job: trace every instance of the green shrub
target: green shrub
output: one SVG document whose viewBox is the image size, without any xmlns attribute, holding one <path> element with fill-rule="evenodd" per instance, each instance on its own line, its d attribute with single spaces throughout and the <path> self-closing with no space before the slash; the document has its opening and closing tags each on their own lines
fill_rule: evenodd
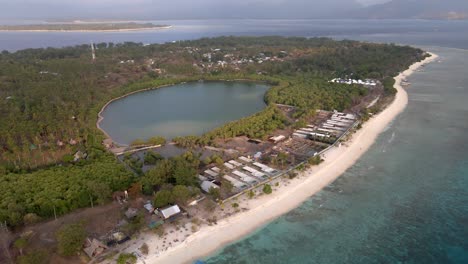
<svg viewBox="0 0 468 264">
<path fill-rule="evenodd" d="M 265 184 L 263 188 L 263 192 L 266 194 L 270 194 L 272 193 L 272 189 L 270 185 L 269 184 Z"/>
</svg>

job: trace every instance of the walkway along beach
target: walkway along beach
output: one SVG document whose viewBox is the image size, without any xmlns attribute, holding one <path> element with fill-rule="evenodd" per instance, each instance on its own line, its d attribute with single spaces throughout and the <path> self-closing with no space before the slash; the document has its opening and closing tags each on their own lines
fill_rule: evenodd
<svg viewBox="0 0 468 264">
<path fill-rule="evenodd" d="M 285 184 L 281 183 L 271 195 L 260 195 L 244 201 L 239 201 L 240 207 L 249 209 L 226 218 L 219 220 L 217 224 L 210 226 L 204 225 L 196 232 L 190 235 L 183 241 L 170 247 L 165 251 L 157 252 L 153 250 L 161 239 L 153 234 L 142 234 L 141 239 L 137 244 L 128 248 L 126 252 L 133 252 L 145 241 L 150 248 L 148 256 L 144 258 L 144 263 L 190 263 L 197 259 L 207 256 L 227 244 L 243 237 L 265 224 L 297 207 L 311 196 L 335 180 L 358 160 L 369 148 L 380 134 L 396 116 L 404 110 L 408 102 L 408 95 L 401 85 L 402 80 L 409 76 L 417 69 L 423 65 L 431 62 L 437 58 L 436 54 L 431 54 L 431 56 L 420 62 L 414 64 L 408 69 L 395 77 L 397 93 L 394 100 L 386 109 L 363 124 L 362 128 L 355 133 L 349 141 L 344 143 L 341 147 L 335 147 L 326 152 L 324 156 L 325 161 L 319 165 L 299 174 L 296 178 L 289 180 Z M 171 241 L 170 234 L 168 241 Z"/>
</svg>

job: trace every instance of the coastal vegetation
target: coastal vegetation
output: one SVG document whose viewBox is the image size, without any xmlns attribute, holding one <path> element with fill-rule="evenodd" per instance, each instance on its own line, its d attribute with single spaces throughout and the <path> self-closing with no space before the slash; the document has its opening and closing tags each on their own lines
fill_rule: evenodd
<svg viewBox="0 0 468 264">
<path fill-rule="evenodd" d="M 264 191 L 262 192 L 266 194 L 270 194 L 272 193 L 272 189 L 271 185 L 267 184 L 266 183 L 263 187 L 262 191 Z"/>
<path fill-rule="evenodd" d="M 201 136 L 178 137 L 172 140 L 179 145 L 188 148 L 202 145 L 215 144 L 216 140 L 240 136 L 264 140 L 272 131 L 293 125 L 295 121 L 314 116 L 317 109 L 332 110 L 344 110 L 352 106 L 370 91 L 360 86 L 328 83 L 334 77 L 372 78 L 380 80 L 391 96 L 390 77 L 425 56 L 420 49 L 393 45 L 364 43 L 353 41 L 335 41 L 323 38 L 238 37 L 219 37 L 173 43 L 145 45 L 138 43 L 97 43 L 96 60 L 91 60 L 91 49 L 89 45 L 61 48 L 29 49 L 11 53 L 5 51 L 0 54 L 0 171 L 0 221 L 14 226 L 62 215 L 79 208 L 106 203 L 115 191 L 125 190 L 137 182 L 146 196 L 155 194 L 154 202 L 161 206 L 197 195 L 197 171 L 201 165 L 200 158 L 192 153 L 169 159 L 146 153 L 143 162 L 128 156 L 121 163 L 104 149 L 101 142 L 105 137 L 96 126 L 99 111 L 110 100 L 136 91 L 196 80 L 245 80 L 265 82 L 272 86 L 265 96 L 265 101 L 268 105 L 264 110 L 249 117 L 228 123 Z M 138 141 L 136 145 L 164 144 L 166 139 L 156 137 Z M 297 109 L 289 118 L 275 104 L 293 105 Z M 155 166 L 145 173 L 142 169 L 144 164 Z M 203 162 L 220 162 L 216 157 Z"/>
<path fill-rule="evenodd" d="M 117 260 L 117 264 L 132 264 L 136 263 L 137 259 L 138 258 L 134 255 L 129 253 L 124 253 L 120 254 Z"/>
<path fill-rule="evenodd" d="M 61 255 L 68 256 L 75 254 L 81 250 L 83 243 L 86 237 L 86 233 L 81 223 L 74 223 L 76 224 L 65 225 L 61 227 L 57 233 L 58 251 Z"/>
</svg>

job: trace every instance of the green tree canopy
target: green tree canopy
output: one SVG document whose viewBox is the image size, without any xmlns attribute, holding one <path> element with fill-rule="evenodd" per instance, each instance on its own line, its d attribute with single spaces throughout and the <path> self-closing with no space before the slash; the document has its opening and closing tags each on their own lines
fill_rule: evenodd
<svg viewBox="0 0 468 264">
<path fill-rule="evenodd" d="M 87 235 L 82 224 L 78 223 L 70 224 L 62 226 L 58 231 L 56 235 L 57 240 L 58 244 L 57 245 L 59 254 L 66 256 L 70 256 L 75 254 L 80 251 Z"/>
</svg>

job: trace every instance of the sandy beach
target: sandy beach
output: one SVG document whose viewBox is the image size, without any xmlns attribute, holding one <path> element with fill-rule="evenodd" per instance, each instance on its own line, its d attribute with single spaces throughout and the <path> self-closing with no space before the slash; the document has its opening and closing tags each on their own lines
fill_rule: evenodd
<svg viewBox="0 0 468 264">
<path fill-rule="evenodd" d="M 431 56 L 420 62 L 414 64 L 408 69 L 395 77 L 397 93 L 393 102 L 384 110 L 370 119 L 353 135 L 351 139 L 340 146 L 331 149 L 324 154 L 325 161 L 321 164 L 301 173 L 295 179 L 287 179 L 282 177 L 278 181 L 278 186 L 272 184 L 274 191 L 269 195 L 258 195 L 252 199 L 242 196 L 233 202 L 238 202 L 242 210 L 218 221 L 216 225 L 201 225 L 198 231 L 192 233 L 190 224 L 181 229 L 166 229 L 166 235 L 163 239 L 154 234 L 144 233 L 138 239 L 125 249 L 126 252 L 134 252 L 145 242 L 149 247 L 149 254 L 139 259 L 139 263 L 191 263 L 220 249 L 225 245 L 241 238 L 278 217 L 297 207 L 311 196 L 335 180 L 358 160 L 370 147 L 393 119 L 404 110 L 408 102 L 408 96 L 401 83 L 416 70 L 423 65 L 431 62 L 437 58 L 436 54 L 431 54 Z M 230 204 L 226 204 L 224 212 L 233 210 Z"/>
<path fill-rule="evenodd" d="M 137 28 L 119 29 L 99 30 L 46 30 L 20 29 L 8 30 L 10 29 L 0 29 L 0 32 L 122 32 L 141 31 L 160 30 L 165 29 L 169 29 L 173 27 L 174 26 L 160 26 L 162 27 L 157 27 Z"/>
</svg>

